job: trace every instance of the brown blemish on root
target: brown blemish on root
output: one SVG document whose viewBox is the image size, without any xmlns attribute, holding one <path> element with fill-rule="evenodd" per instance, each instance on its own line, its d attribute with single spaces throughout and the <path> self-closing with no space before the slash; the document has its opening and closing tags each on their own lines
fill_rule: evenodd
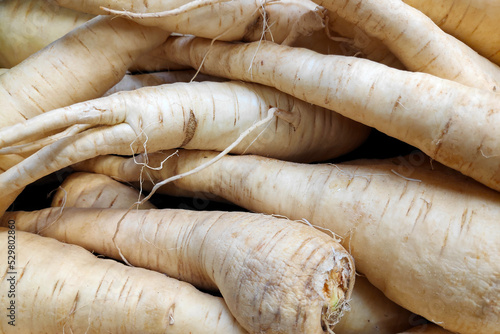
<svg viewBox="0 0 500 334">
<path fill-rule="evenodd" d="M 187 124 L 185 128 L 185 136 L 184 140 L 180 146 L 183 147 L 189 143 L 192 139 L 196 131 L 197 125 L 197 121 L 195 116 L 192 110 L 190 110 L 190 113 L 189 118 Z"/>
</svg>

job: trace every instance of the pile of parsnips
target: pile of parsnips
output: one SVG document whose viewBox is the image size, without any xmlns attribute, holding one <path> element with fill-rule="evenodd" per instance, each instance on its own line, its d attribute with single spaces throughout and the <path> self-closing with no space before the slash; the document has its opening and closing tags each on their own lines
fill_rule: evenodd
<svg viewBox="0 0 500 334">
<path fill-rule="evenodd" d="M 260 1 L 128 2 L 24 1 L 0 1 L 0 91 L 0 213 L 3 227 L 0 250 L 5 273 L 0 284 L 0 303 L 6 314 L 0 325 L 1 332 L 148 333 L 400 333 L 500 333 L 500 193 L 500 25 L 500 4 L 487 0 L 435 1 Z M 408 155 L 385 159 L 352 160 L 348 154 L 365 142 L 373 128 L 417 149 Z M 254 213 L 156 208 L 146 200 L 160 194 L 231 202 Z M 15 211 L 27 194 L 43 177 L 61 180 L 74 170 L 53 196 L 52 207 L 32 212 Z"/>
</svg>

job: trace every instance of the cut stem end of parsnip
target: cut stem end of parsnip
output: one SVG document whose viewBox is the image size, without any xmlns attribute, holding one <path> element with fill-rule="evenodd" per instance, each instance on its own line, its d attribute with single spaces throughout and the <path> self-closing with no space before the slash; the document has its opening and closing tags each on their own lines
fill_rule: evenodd
<svg viewBox="0 0 500 334">
<path fill-rule="evenodd" d="M 334 333 L 333 329 L 343 316 L 344 312 L 349 310 L 349 306 L 348 302 L 352 289 L 353 282 L 351 273 L 354 271 L 352 264 L 347 257 L 344 256 L 336 260 L 337 265 L 329 271 L 323 287 L 323 294 L 325 298 L 325 303 L 322 310 L 321 324 L 322 328 L 325 333 Z"/>
</svg>

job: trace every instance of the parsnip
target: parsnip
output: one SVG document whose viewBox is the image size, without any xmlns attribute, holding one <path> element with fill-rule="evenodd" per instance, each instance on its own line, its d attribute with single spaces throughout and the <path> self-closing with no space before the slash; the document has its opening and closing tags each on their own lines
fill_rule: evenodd
<svg viewBox="0 0 500 334">
<path fill-rule="evenodd" d="M 67 177 L 55 193 L 53 197 L 51 206 L 56 207 L 107 208 L 132 208 L 135 203 L 141 201 L 142 198 L 137 190 L 120 183 L 107 176 L 101 174 L 87 173 L 73 173 Z M 154 205 L 146 201 L 138 208 L 145 209 L 155 209 Z"/>
<path fill-rule="evenodd" d="M 347 21 L 362 29 L 365 33 L 382 41 L 401 61 L 409 70 L 423 72 L 454 81 L 473 87 L 494 91 L 500 88 L 500 67 L 485 58 L 457 39 L 445 33 L 429 18 L 421 12 L 399 0 L 315 0 L 315 2 L 333 12 Z"/>
<path fill-rule="evenodd" d="M 9 323 L 10 317 L 0 322 L 0 331 L 5 334 L 16 333 L 168 333 L 245 333 L 230 313 L 222 299 L 198 291 L 190 284 L 178 281 L 156 272 L 140 268 L 132 268 L 111 260 L 100 259 L 78 246 L 65 244 L 53 239 L 15 230 L 2 228 L 0 234 L 0 256 L 8 260 L 8 245 L 14 245 L 15 261 L 10 263 L 14 268 L 8 267 L 6 261 L 2 261 L 1 267 L 2 275 L 0 282 L 0 305 L 4 311 L 14 304 L 14 326 Z M 15 226 L 15 222 L 11 221 L 10 226 Z M 10 290 L 14 294 L 9 297 Z"/>
<path fill-rule="evenodd" d="M 213 211 L 201 212 L 181 210 L 131 210 L 65 208 L 52 208 L 34 212 L 7 212 L 2 219 L 4 225 L 10 220 L 16 222 L 17 228 L 53 237 L 63 241 L 79 245 L 117 259 L 123 259 L 135 266 L 140 266 L 162 272 L 205 289 L 219 289 L 231 312 L 242 326 L 251 333 L 330 333 L 341 316 L 352 291 L 355 279 L 354 262 L 345 249 L 331 237 L 307 225 L 269 216 L 240 212 L 221 212 Z"/>
<path fill-rule="evenodd" d="M 500 132 L 500 94 L 473 88 L 423 73 L 414 73 L 395 69 L 363 59 L 331 55 L 325 56 L 311 51 L 267 43 L 232 44 L 221 42 L 210 43 L 207 39 L 187 38 L 170 38 L 163 46 L 170 49 L 170 60 L 197 68 L 208 74 L 240 80 L 252 81 L 275 87 L 282 91 L 308 102 L 328 108 L 354 120 L 373 127 L 390 136 L 401 140 L 420 149 L 432 158 L 475 179 L 492 188 L 500 191 L 500 142 L 497 137 Z"/>
<path fill-rule="evenodd" d="M 130 155 L 134 153 L 155 151 L 174 148 L 225 150 L 246 131 L 251 130 L 254 123 L 266 121 L 266 127 L 262 124 L 233 149 L 232 153 L 253 153 L 290 160 L 303 161 L 325 160 L 350 151 L 366 139 L 369 129 L 364 126 L 323 108 L 316 107 L 266 86 L 237 82 L 195 82 L 171 84 L 118 93 L 110 96 L 51 111 L 22 123 L 0 129 L 0 145 L 4 146 L 35 137 L 75 124 L 89 124 L 95 126 L 76 135 L 61 139 L 43 148 L 0 175 L 0 189 L 7 194 L 23 187 L 44 176 L 70 165 L 99 155 L 110 154 Z"/>
<path fill-rule="evenodd" d="M 198 0 L 193 1 L 185 0 L 170 1 L 166 2 L 157 0 L 149 1 L 136 0 L 132 1 L 110 1 L 96 0 L 90 1 L 62 0 L 55 0 L 59 5 L 76 10 L 98 15 L 111 13 L 122 15 L 140 24 L 162 28 L 166 31 L 228 41 L 257 41 L 263 38 L 280 43 L 289 44 L 299 36 L 308 35 L 324 27 L 323 18 L 324 9 L 309 0 L 280 0 L 272 1 L 250 0 L 237 0 L 233 1 L 221 0 L 212 1 Z"/>
<path fill-rule="evenodd" d="M 213 165 L 197 173 L 175 181 L 175 187 L 191 191 L 212 193 L 253 211 L 283 215 L 293 219 L 306 219 L 313 225 L 329 229 L 343 238 L 343 244 L 355 258 L 357 269 L 388 297 L 400 305 L 450 330 L 461 333 L 488 334 L 499 333 L 500 307 L 497 302 L 500 291 L 500 227 L 497 222 L 500 215 L 500 194 L 435 162 L 431 165 L 421 153 L 416 153 L 405 159 L 360 161 L 333 165 L 318 165 L 298 164 L 252 156 L 226 156 Z M 192 169 L 216 155 L 211 152 L 183 151 L 163 165 L 162 172 L 149 170 L 145 178 L 156 182 Z M 138 169 L 132 161 L 117 157 L 101 157 L 80 165 L 79 169 L 119 176 L 122 180 L 139 181 Z M 151 154 L 147 158 L 152 167 L 164 159 L 164 154 Z"/>
</svg>

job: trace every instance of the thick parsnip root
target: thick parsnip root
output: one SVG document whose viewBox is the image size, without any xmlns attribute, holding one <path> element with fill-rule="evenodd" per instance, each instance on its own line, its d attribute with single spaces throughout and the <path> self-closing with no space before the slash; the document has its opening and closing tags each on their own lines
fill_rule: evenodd
<svg viewBox="0 0 500 334">
<path fill-rule="evenodd" d="M 118 259 L 123 259 L 132 264 L 159 271 L 206 289 L 219 289 L 232 313 L 241 325 L 251 333 L 330 333 L 342 315 L 349 299 L 355 280 L 354 263 L 347 251 L 331 237 L 307 225 L 269 216 L 250 213 L 228 212 L 202 212 L 178 210 L 131 210 L 66 208 L 62 212 L 58 207 L 35 212 L 7 212 L 3 218 L 3 225 L 10 220 L 16 221 L 17 228 L 41 234 L 81 246 Z"/>
<path fill-rule="evenodd" d="M 500 65 L 500 26 L 498 18 L 500 15 L 500 2 L 493 0 L 402 0 L 406 3 L 416 8 L 432 19 L 438 26 L 448 33 L 463 41 L 488 59 Z"/>
<path fill-rule="evenodd" d="M 4 259 L 8 258 L 8 245 L 15 244 L 15 269 L 7 268 L 7 261 L 2 261 L 1 269 L 2 275 L 0 283 L 0 305 L 5 311 L 14 304 L 14 326 L 8 323 L 12 318 L 0 322 L 0 331 L 5 334 L 16 333 L 174 333 L 182 334 L 189 333 L 245 333 L 230 313 L 222 299 L 198 291 L 192 285 L 169 278 L 162 274 L 144 269 L 128 267 L 113 260 L 100 259 L 78 246 L 65 244 L 50 238 L 11 229 L 0 229 L 0 254 Z M 13 290 L 16 298 L 9 298 L 8 290 Z M 10 221 L 10 227 L 15 226 L 15 221 Z"/>
<path fill-rule="evenodd" d="M 175 187 L 195 192 L 212 193 L 253 211 L 284 215 L 292 219 L 307 219 L 314 225 L 331 230 L 343 238 L 343 245 L 355 257 L 357 269 L 387 296 L 400 305 L 452 331 L 475 334 L 497 334 L 500 317 L 500 307 L 497 302 L 500 291 L 500 227 L 497 220 L 500 215 L 500 194 L 434 162 L 434 171 L 422 153 L 416 153 L 405 159 L 362 161 L 333 165 L 316 165 L 298 164 L 251 156 L 226 156 L 213 165 L 195 174 L 175 182 Z M 213 152 L 180 151 L 163 166 L 163 172 L 148 170 L 148 177 L 155 182 L 192 169 L 215 156 Z M 139 171 L 131 160 L 115 157 L 101 157 L 80 165 L 79 168 L 112 175 L 117 172 L 122 180 L 139 181 Z M 148 160 L 151 166 L 158 166 L 164 155 L 150 153 Z"/>
<path fill-rule="evenodd" d="M 80 25 L 93 18 L 93 15 L 83 13 L 60 7 L 49 1 L 27 0 L 21 1 L 0 1 L 0 65 L 9 68 L 15 66 L 28 57 Z"/>
<path fill-rule="evenodd" d="M 73 173 L 67 177 L 55 193 L 52 202 L 51 206 L 56 207 L 70 207 L 93 208 L 135 208 L 134 204 L 141 201 L 142 198 L 136 189 L 125 185 L 107 176 L 101 174 L 87 173 Z M 155 209 L 154 205 L 147 201 L 136 207 L 142 209 Z"/>
<path fill-rule="evenodd" d="M 451 80 L 470 86 L 492 91 L 500 90 L 500 68 L 455 38 L 445 33 L 424 14 L 400 0 L 314 0 L 320 5 L 335 13 L 347 21 L 361 28 L 365 33 L 382 41 L 403 63 L 409 70 L 428 73 L 443 78 Z"/>
<path fill-rule="evenodd" d="M 21 140 L 26 140 L 78 123 L 96 126 L 72 137 L 64 138 L 43 148 L 12 168 L 0 175 L 0 187 L 6 194 L 23 187 L 44 176 L 70 165 L 99 155 L 112 154 L 129 155 L 140 152 L 150 152 L 181 147 L 189 149 L 207 149 L 223 151 L 248 130 L 253 130 L 233 149 L 232 153 L 253 153 L 287 160 L 304 161 L 325 160 L 350 151 L 365 140 L 369 132 L 367 127 L 330 111 L 299 100 L 269 87 L 239 82 L 196 82 L 171 84 L 119 93 L 52 111 L 14 126 L 0 129 L 0 146 L 7 146 Z M 266 121 L 255 128 L 255 124 Z"/>
<path fill-rule="evenodd" d="M 432 158 L 475 179 L 492 188 L 500 191 L 500 142 L 497 137 L 500 132 L 500 94 L 469 87 L 424 73 L 415 73 L 393 69 L 364 59 L 331 55 L 327 56 L 303 49 L 297 49 L 265 42 L 236 45 L 222 42 L 211 43 L 207 40 L 194 38 L 171 38 L 163 45 L 171 50 L 170 60 L 197 68 L 208 74 L 240 80 L 252 81 L 275 87 L 282 91 L 308 102 L 328 108 L 355 120 L 375 128 L 420 149 Z"/>
<path fill-rule="evenodd" d="M 161 1 L 157 0 L 149 1 L 136 0 L 132 1 L 109 1 L 95 0 L 91 1 L 55 0 L 62 6 L 87 13 L 120 15 L 143 25 L 158 27 L 171 32 L 227 41 L 258 41 L 264 39 L 271 40 L 275 42 L 289 44 L 300 36 L 308 35 L 323 28 L 324 9 L 309 0 L 275 0 L 271 1 L 257 0 L 201 0 Z"/>
</svg>

